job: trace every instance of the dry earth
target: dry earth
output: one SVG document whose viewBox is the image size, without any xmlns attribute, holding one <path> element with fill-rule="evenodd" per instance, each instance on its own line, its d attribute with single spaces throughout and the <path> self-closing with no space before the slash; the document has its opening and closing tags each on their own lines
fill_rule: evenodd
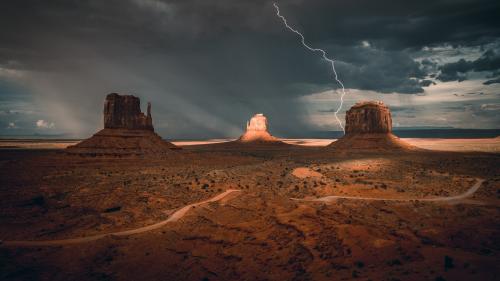
<svg viewBox="0 0 500 281">
<path fill-rule="evenodd" d="M 322 147 L 298 146 L 245 148 L 240 146 L 204 145 L 196 143 L 163 158 L 112 158 L 66 155 L 62 150 L 4 149 L 0 151 L 0 240 L 0 280 L 352 280 L 494 280 L 499 276 L 500 226 L 500 154 L 488 152 L 464 152 L 424 151 L 404 153 L 364 154 L 336 153 Z M 169 220 L 175 212 L 184 214 L 175 221 L 138 233 L 105 236 L 101 239 L 68 245 L 32 246 L 12 244 L 8 241 L 29 240 L 43 241 L 74 238 L 131 230 Z M 455 196 L 468 191 L 478 178 L 485 180 L 471 197 L 447 202 L 350 200 L 338 199 L 327 202 L 296 201 L 290 198 L 311 199 L 327 196 L 395 198 L 431 198 Z M 464 148 L 498 151 L 498 141 L 442 141 L 422 144 L 441 150 L 453 142 L 460 151 Z M 211 199 L 215 200 L 183 209 L 187 205 Z M 216 197 L 231 189 L 241 190 Z"/>
<path fill-rule="evenodd" d="M 500 152 L 500 138 L 468 139 L 441 139 L 419 138 L 404 138 L 403 140 L 415 146 L 426 149 L 445 151 L 468 151 L 491 152 Z M 32 140 L 0 139 L 0 149 L 62 149 L 79 142 L 76 140 Z M 326 146 L 336 140 L 334 139 L 282 139 L 286 143 L 304 146 Z M 204 141 L 172 141 L 173 145 L 186 146 L 210 144 L 222 143 L 234 140 L 232 139 L 215 139 Z"/>
</svg>

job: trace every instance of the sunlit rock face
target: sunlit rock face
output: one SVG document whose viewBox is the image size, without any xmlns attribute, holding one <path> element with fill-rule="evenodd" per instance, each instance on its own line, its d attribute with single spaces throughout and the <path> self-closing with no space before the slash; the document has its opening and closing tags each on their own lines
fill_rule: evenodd
<svg viewBox="0 0 500 281">
<path fill-rule="evenodd" d="M 104 128 L 89 138 L 73 146 L 69 146 L 66 151 L 71 154 L 90 155 L 94 156 L 99 155 L 114 155 L 118 156 L 129 155 L 141 155 L 148 154 L 161 155 L 169 152 L 173 149 L 179 148 L 171 143 L 165 141 L 158 135 L 154 131 L 152 123 L 151 108 L 151 104 L 148 103 L 147 115 L 141 112 L 140 107 L 140 98 L 130 95 L 121 95 L 113 93 L 106 96 L 104 104 Z"/>
<path fill-rule="evenodd" d="M 238 141 L 243 142 L 279 142 L 279 140 L 270 134 L 267 129 L 267 118 L 261 113 L 256 114 L 247 122 L 246 131 L 239 139 Z"/>
<path fill-rule="evenodd" d="M 328 146 L 340 151 L 349 152 L 358 150 L 373 151 L 390 151 L 415 150 L 416 148 L 401 140 L 392 133 L 392 120 L 390 110 L 386 105 L 379 101 L 365 101 L 357 103 L 346 112 L 346 116 L 345 135 Z"/>
<path fill-rule="evenodd" d="M 346 112 L 346 135 L 373 133 L 392 133 L 392 120 L 390 110 L 386 105 L 379 101 L 367 101 L 363 102 L 358 102 Z"/>
<path fill-rule="evenodd" d="M 247 123 L 246 130 L 249 131 L 267 131 L 267 118 L 261 113 L 257 114 L 255 114 Z"/>
<path fill-rule="evenodd" d="M 140 105 L 140 98 L 130 95 L 121 95 L 114 93 L 111 94 L 107 95 L 104 105 L 104 128 L 109 129 L 132 129 L 130 130 L 138 129 L 154 131 L 152 123 L 151 110 L 151 104 L 148 103 L 147 115 L 141 112 Z"/>
</svg>

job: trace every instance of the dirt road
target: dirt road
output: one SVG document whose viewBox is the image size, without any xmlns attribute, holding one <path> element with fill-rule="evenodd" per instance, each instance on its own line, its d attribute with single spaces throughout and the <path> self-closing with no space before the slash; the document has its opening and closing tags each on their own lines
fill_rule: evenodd
<svg viewBox="0 0 500 281">
<path fill-rule="evenodd" d="M 235 192 L 239 192 L 241 190 L 229 189 L 224 192 L 204 201 L 199 202 L 187 205 L 174 212 L 169 218 L 163 221 L 150 225 L 134 229 L 123 231 L 95 235 L 75 238 L 67 239 L 36 241 L 2 241 L 1 246 L 55 246 L 75 244 L 98 240 L 110 236 L 126 236 L 145 232 L 160 228 L 168 223 L 177 221 L 186 215 L 189 210 L 200 205 L 221 200 L 230 194 Z"/>
<path fill-rule="evenodd" d="M 424 198 L 390 198 L 368 197 L 344 196 L 339 195 L 329 196 L 311 199 L 305 199 L 293 198 L 291 199 L 297 201 L 320 202 L 329 202 L 334 201 L 338 199 L 359 200 L 382 201 L 424 201 L 428 202 L 445 201 L 454 201 L 464 199 L 474 194 L 485 180 L 476 178 L 476 183 L 465 192 L 461 194 L 454 196 L 446 197 Z"/>
<path fill-rule="evenodd" d="M 204 204 L 221 200 L 230 194 L 235 192 L 239 192 L 240 190 L 229 189 L 224 192 L 204 201 L 199 202 L 187 205 L 174 212 L 168 219 L 154 224 L 130 230 L 108 233 L 76 238 L 56 240 L 32 241 L 3 241 L 1 245 L 6 246 L 54 246 L 75 244 L 98 240 L 110 236 L 125 236 L 137 234 L 160 228 L 168 223 L 177 221 L 186 215 L 191 208 Z M 484 181 L 484 179 L 476 179 L 476 183 L 465 192 L 456 196 L 428 198 L 385 198 L 365 197 L 343 196 L 328 196 L 311 199 L 301 199 L 293 198 L 291 199 L 297 201 L 318 202 L 331 202 L 339 199 L 358 200 L 381 201 L 424 201 L 428 202 L 449 201 L 461 200 L 471 196 L 476 192 Z"/>
</svg>

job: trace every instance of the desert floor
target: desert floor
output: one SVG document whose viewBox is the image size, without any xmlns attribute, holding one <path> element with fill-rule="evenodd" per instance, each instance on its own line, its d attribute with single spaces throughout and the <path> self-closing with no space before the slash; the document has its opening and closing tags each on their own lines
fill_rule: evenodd
<svg viewBox="0 0 500 281">
<path fill-rule="evenodd" d="M 410 143 L 429 150 L 406 152 L 337 152 L 325 147 L 329 140 L 287 140 L 290 146 L 228 146 L 206 142 L 181 142 L 183 149 L 163 155 L 124 158 L 68 156 L 62 148 L 73 142 L 57 141 L 0 141 L 0 160 L 0 280 L 351 280 L 495 280 L 500 274 L 500 143 L 498 139 L 454 140 L 406 139 Z"/>
<path fill-rule="evenodd" d="M 471 151 L 494 152 L 500 152 L 500 138 L 466 139 L 419 138 L 403 138 L 401 139 L 415 146 L 425 149 L 447 151 Z M 0 149 L 63 149 L 70 145 L 73 145 L 79 142 L 79 140 L 40 140 L 34 139 L 30 140 L 10 139 L 0 139 Z M 337 139 L 284 139 L 283 141 L 290 144 L 305 146 L 326 146 Z M 203 141 L 173 141 L 174 145 L 185 146 L 213 144 L 222 143 L 232 141 L 232 139 L 214 139 Z"/>
</svg>

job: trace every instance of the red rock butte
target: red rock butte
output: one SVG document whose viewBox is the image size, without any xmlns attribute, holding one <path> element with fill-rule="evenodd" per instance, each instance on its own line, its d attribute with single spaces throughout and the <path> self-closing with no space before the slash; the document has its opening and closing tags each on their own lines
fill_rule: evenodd
<svg viewBox="0 0 500 281">
<path fill-rule="evenodd" d="M 104 128 L 89 138 L 73 146 L 69 146 L 66 150 L 68 153 L 86 155 L 115 155 L 120 156 L 125 155 L 160 154 L 170 153 L 172 149 L 177 149 L 178 147 L 164 140 L 154 132 L 151 113 L 151 104 L 148 102 L 147 115 L 141 112 L 139 98 L 131 95 L 121 95 L 113 93 L 106 96 L 104 104 Z"/>
<path fill-rule="evenodd" d="M 268 125 L 267 118 L 261 113 L 254 115 L 247 123 L 245 133 L 236 141 L 243 143 L 282 143 L 279 139 L 271 135 L 268 131 Z"/>
<path fill-rule="evenodd" d="M 148 103 L 147 112 L 147 116 L 142 113 L 140 107 L 140 99 L 131 95 L 121 95 L 114 93 L 107 95 L 104 105 L 104 129 L 128 129 L 135 130 L 139 129 L 144 130 L 154 131 L 151 114 L 151 103 Z"/>
<path fill-rule="evenodd" d="M 343 137 L 329 145 L 329 147 L 339 150 L 351 151 L 360 150 L 371 150 L 375 151 L 386 150 L 412 150 L 416 148 L 408 144 L 392 134 L 392 118 L 389 108 L 383 103 L 379 101 L 363 101 L 357 103 L 346 112 L 346 117 L 345 134 Z"/>
</svg>

